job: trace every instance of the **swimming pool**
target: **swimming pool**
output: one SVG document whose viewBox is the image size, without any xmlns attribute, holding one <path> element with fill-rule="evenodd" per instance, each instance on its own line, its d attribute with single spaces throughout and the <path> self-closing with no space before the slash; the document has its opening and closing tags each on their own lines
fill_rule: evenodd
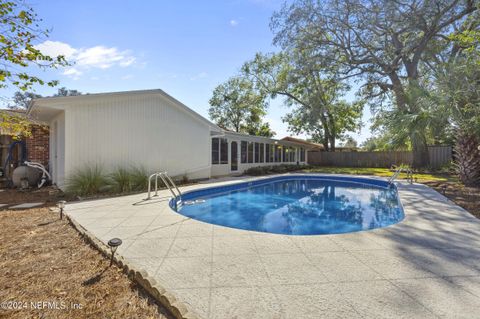
<svg viewBox="0 0 480 319">
<path fill-rule="evenodd" d="M 200 221 L 223 226 L 254 231 L 293 235 L 312 235 L 346 233 L 385 227 L 399 222 L 405 217 L 399 200 L 396 187 L 382 180 L 318 175 L 289 175 L 204 189 L 185 193 L 182 198 L 184 203 L 176 211 L 181 214 Z M 172 199 L 171 207 L 176 206 Z"/>
</svg>

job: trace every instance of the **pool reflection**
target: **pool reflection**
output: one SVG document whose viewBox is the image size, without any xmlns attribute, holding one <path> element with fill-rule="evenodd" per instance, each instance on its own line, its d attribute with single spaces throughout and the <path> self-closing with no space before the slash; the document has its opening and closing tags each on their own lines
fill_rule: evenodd
<svg viewBox="0 0 480 319">
<path fill-rule="evenodd" d="M 207 197 L 205 203 L 183 207 L 180 213 L 198 220 L 224 226 L 250 230 L 282 234 L 305 235 L 343 233 L 384 227 L 399 222 L 403 217 L 403 212 L 399 204 L 396 190 L 391 188 L 382 188 L 377 186 L 341 181 L 317 180 L 312 179 L 304 180 L 291 180 L 277 181 L 267 184 Z"/>
</svg>

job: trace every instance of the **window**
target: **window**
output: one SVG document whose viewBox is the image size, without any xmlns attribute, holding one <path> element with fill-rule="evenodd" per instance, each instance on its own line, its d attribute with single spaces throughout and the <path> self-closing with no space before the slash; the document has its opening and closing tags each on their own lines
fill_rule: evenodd
<svg viewBox="0 0 480 319">
<path fill-rule="evenodd" d="M 247 142 L 245 141 L 241 141 L 241 163 L 247 163 Z"/>
<path fill-rule="evenodd" d="M 260 156 L 259 154 L 260 160 L 259 158 L 260 163 L 264 163 L 264 143 L 263 143 L 258 144 L 260 145 Z"/>
<path fill-rule="evenodd" d="M 213 138 L 212 141 L 212 164 L 219 164 L 219 138 Z"/>
<path fill-rule="evenodd" d="M 272 162 L 272 164 L 275 160 L 275 145 L 271 144 L 270 147 L 270 162 Z"/>
<path fill-rule="evenodd" d="M 265 153 L 265 162 L 268 162 L 266 163 L 270 162 L 270 144 L 266 144 Z"/>
<path fill-rule="evenodd" d="M 228 142 L 226 138 L 212 138 L 212 164 L 228 164 Z"/>
<path fill-rule="evenodd" d="M 254 152 L 255 163 L 259 163 L 259 155 L 260 151 L 259 150 L 259 146 L 260 144 L 256 142 L 255 145 L 255 154 Z"/>
<path fill-rule="evenodd" d="M 287 155 L 288 157 L 288 147 L 283 147 L 283 162 L 287 162 L 288 160 Z"/>
<path fill-rule="evenodd" d="M 253 163 L 253 159 L 254 147 L 253 142 L 248 142 L 248 163 Z"/>
<path fill-rule="evenodd" d="M 289 154 L 290 158 L 290 162 L 295 162 L 295 160 L 296 148 L 292 147 L 291 146 Z"/>
<path fill-rule="evenodd" d="M 305 162 L 305 150 L 306 149 L 302 148 L 300 150 L 300 162 Z"/>
<path fill-rule="evenodd" d="M 275 152 L 275 162 L 281 162 L 282 147 L 281 146 L 277 146 Z"/>
<path fill-rule="evenodd" d="M 228 164 L 228 142 L 226 138 L 221 138 L 220 141 L 220 164 Z"/>
</svg>

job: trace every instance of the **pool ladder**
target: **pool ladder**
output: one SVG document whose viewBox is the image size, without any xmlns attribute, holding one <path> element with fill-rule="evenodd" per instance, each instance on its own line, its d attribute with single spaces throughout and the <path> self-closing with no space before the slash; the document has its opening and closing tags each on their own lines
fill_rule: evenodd
<svg viewBox="0 0 480 319">
<path fill-rule="evenodd" d="M 170 191 L 175 201 L 175 203 L 176 207 L 180 201 L 181 204 L 181 200 L 182 194 L 181 192 L 175 183 L 171 178 L 166 171 L 162 171 L 164 172 L 158 172 L 150 175 L 148 182 L 148 195 L 146 199 L 146 200 L 150 200 L 152 198 L 151 193 L 151 191 L 152 179 L 155 178 L 155 193 L 152 197 L 158 196 L 158 178 L 160 178 L 165 185 Z"/>
<path fill-rule="evenodd" d="M 393 175 L 388 179 L 388 183 L 391 184 L 397 179 L 401 172 L 404 171 L 407 175 L 407 181 L 411 184 L 413 184 L 413 172 L 411 168 L 398 167 L 395 171 Z"/>
</svg>

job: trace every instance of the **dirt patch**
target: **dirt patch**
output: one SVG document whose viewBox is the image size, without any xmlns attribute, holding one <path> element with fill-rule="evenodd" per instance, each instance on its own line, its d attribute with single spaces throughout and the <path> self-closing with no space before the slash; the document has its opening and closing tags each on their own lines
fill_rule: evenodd
<svg viewBox="0 0 480 319">
<path fill-rule="evenodd" d="M 54 206 L 58 200 L 63 199 L 64 195 L 61 191 L 54 187 L 50 186 L 48 187 L 44 187 L 39 189 L 33 188 L 27 190 L 9 189 L 0 189 L 0 204 L 6 204 L 10 205 L 19 204 L 27 202 L 45 202 L 44 207 Z M 4 209 L 9 209 L 5 207 Z"/>
<path fill-rule="evenodd" d="M 117 266 L 109 267 L 109 261 L 87 243 L 65 219 L 59 220 L 59 213 L 52 213 L 48 208 L 14 211 L 0 211 L 0 268 L 2 272 L 0 278 L 0 318 L 172 318 L 167 312 L 134 283 Z M 17 310 L 7 309 L 14 306 L 23 308 Z"/>
<path fill-rule="evenodd" d="M 433 181 L 429 182 L 422 182 L 431 187 L 465 209 L 473 215 L 480 219 L 480 188 L 476 187 L 467 187 L 458 182 L 440 181 Z"/>
</svg>

